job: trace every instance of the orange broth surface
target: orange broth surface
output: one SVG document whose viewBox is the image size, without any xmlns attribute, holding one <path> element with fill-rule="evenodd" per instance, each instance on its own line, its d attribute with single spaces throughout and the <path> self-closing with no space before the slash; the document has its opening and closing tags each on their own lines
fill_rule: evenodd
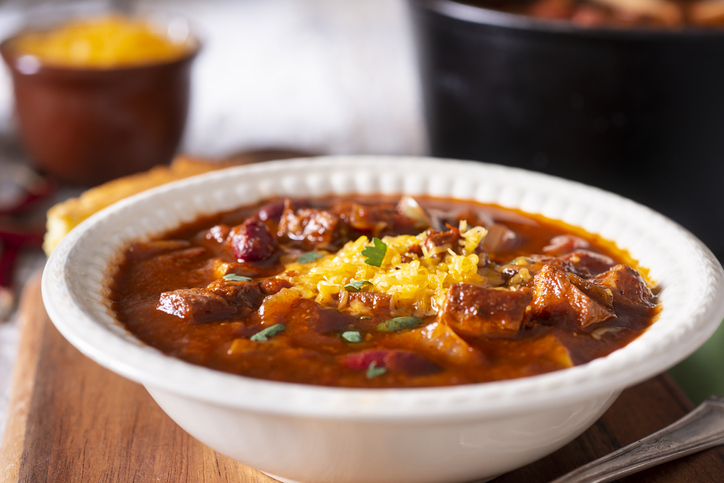
<svg viewBox="0 0 724 483">
<path fill-rule="evenodd" d="M 655 286 L 625 251 L 596 235 L 543 217 L 479 203 L 419 197 L 405 205 L 397 197 L 356 197 L 303 200 L 272 200 L 199 220 L 152 240 L 130 246 L 111 281 L 111 301 L 119 321 L 136 337 L 164 353 L 209 368 L 250 377 L 314 385 L 356 387 L 412 387 L 457 385 L 526 377 L 582 364 L 621 348 L 642 334 L 654 321 L 659 310 Z M 404 274 L 419 265 L 431 284 L 429 304 L 419 304 L 405 300 L 401 290 L 422 290 L 420 282 L 404 285 Z M 440 266 L 468 263 L 466 274 L 440 278 Z M 367 262 L 374 258 L 375 237 L 388 248 L 378 268 Z M 352 266 L 333 265 L 345 250 L 364 263 Z M 320 271 L 306 289 L 295 285 L 315 270 Z M 471 229 L 479 225 L 486 234 L 476 244 Z"/>
</svg>

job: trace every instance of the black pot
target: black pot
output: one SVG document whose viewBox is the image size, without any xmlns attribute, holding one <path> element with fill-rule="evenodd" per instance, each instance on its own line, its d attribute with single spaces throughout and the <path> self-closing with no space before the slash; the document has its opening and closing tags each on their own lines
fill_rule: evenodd
<svg viewBox="0 0 724 483">
<path fill-rule="evenodd" d="M 547 21 L 488 10 L 445 0 L 411 0 L 410 5 L 417 38 L 422 87 L 431 152 L 435 156 L 479 160 L 532 169 L 602 187 L 648 205 L 678 221 L 702 239 L 720 258 L 724 260 L 724 194 L 720 188 L 724 179 L 724 30 L 586 29 L 564 22 Z"/>
</svg>

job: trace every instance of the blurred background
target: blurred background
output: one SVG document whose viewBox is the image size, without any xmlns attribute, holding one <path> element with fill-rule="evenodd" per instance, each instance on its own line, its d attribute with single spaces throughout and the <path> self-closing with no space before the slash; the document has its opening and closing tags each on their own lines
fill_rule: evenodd
<svg viewBox="0 0 724 483">
<path fill-rule="evenodd" d="M 612 30 L 605 20 L 612 11 L 609 4 L 573 13 L 570 0 L 541 1 L 523 16 L 487 11 L 449 1 L 357 0 L 212 0 L 74 1 L 0 0 L 0 39 L 7 38 L 30 23 L 106 12 L 112 9 L 176 13 L 186 18 L 202 46 L 191 66 L 189 115 L 178 151 L 204 157 L 222 157 L 249 150 L 282 149 L 323 154 L 367 154 L 434 155 L 497 162 L 576 179 L 628 196 L 663 212 L 701 237 L 723 259 L 724 235 L 719 225 L 724 209 L 717 187 L 724 167 L 724 96 L 719 79 L 724 36 L 715 29 L 689 29 L 677 24 L 677 15 L 646 12 L 620 17 Z M 44 227 L 44 210 L 52 203 L 78 194 L 89 185 L 36 177 L 32 158 L 18 136 L 19 124 L 10 69 L 0 69 L 0 233 L 20 230 L 27 236 L 18 249 L 5 240 L 0 268 L 6 292 L 18 294 L 31 274 L 41 268 L 45 259 L 38 242 Z M 700 351 L 670 372 L 696 403 L 711 394 L 724 395 L 724 330 L 720 330 Z M 17 315 L 14 305 L 6 303 L 5 323 L 0 323 L 0 414 L 5 414 L 11 366 L 17 352 Z M 20 211 L 7 210 L 34 189 L 42 199 Z M 723 0 L 705 0 L 714 4 L 714 17 Z M 62 117 L 55 120 L 59 133 L 65 124 Z M 511 3 L 488 3 L 498 9 Z M 649 29 L 642 34 L 637 21 Z"/>
</svg>

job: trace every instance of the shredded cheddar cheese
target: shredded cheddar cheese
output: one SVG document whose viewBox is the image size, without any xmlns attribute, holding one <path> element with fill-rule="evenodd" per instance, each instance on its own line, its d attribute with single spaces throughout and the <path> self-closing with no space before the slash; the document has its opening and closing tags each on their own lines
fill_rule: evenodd
<svg viewBox="0 0 724 483">
<path fill-rule="evenodd" d="M 431 251 L 422 244 L 427 236 L 423 233 L 416 236 L 406 235 L 384 237 L 382 241 L 388 246 L 380 268 L 367 264 L 362 252 L 371 242 L 364 236 L 348 243 L 335 254 L 328 254 L 310 263 L 294 262 L 286 265 L 285 274 L 279 277 L 289 280 L 293 285 L 293 290 L 306 299 L 312 299 L 325 306 L 343 309 L 356 315 L 363 314 L 365 309 L 358 301 L 351 300 L 345 286 L 354 282 L 368 281 L 360 291 L 385 293 L 391 296 L 391 309 L 393 313 L 412 314 L 419 317 L 437 314 L 441 309 L 450 286 L 456 283 L 484 283 L 485 279 L 478 271 L 479 256 L 474 251 L 487 232 L 481 226 L 469 228 L 461 222 L 460 255 L 447 248 L 437 247 Z M 422 256 L 417 255 L 410 249 L 417 245 L 421 246 Z"/>
<path fill-rule="evenodd" d="M 37 57 L 42 63 L 73 67 L 98 68 L 144 64 L 177 59 L 189 52 L 190 45 L 186 42 L 174 42 L 165 35 L 157 31 L 145 20 L 114 15 L 98 18 L 75 20 L 46 31 L 30 32 L 20 35 L 12 45 L 19 52 Z"/>
</svg>

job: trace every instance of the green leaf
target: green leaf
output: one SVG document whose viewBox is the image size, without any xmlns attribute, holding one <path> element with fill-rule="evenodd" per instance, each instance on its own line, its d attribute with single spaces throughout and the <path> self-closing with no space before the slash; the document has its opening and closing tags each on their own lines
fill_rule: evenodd
<svg viewBox="0 0 724 483">
<path fill-rule="evenodd" d="M 244 276 L 242 276 L 234 274 L 228 274 L 221 277 L 225 280 L 230 281 L 252 281 L 252 278 Z"/>
<path fill-rule="evenodd" d="M 305 264 L 313 262 L 324 256 L 324 255 L 314 252 L 307 252 L 303 254 L 297 259 L 297 263 Z"/>
<path fill-rule="evenodd" d="M 387 245 L 378 238 L 374 237 L 372 241 L 374 246 L 369 246 L 364 248 L 361 253 L 366 258 L 365 263 L 373 266 L 380 267 L 384 259 L 387 249 Z"/>
<path fill-rule="evenodd" d="M 342 338 L 351 343 L 358 343 L 362 342 L 362 337 L 359 331 L 346 331 L 341 334 Z"/>
<path fill-rule="evenodd" d="M 358 281 L 355 281 L 348 284 L 343 287 L 349 292 L 360 292 L 362 291 L 362 287 L 368 285 L 372 285 L 372 283 L 366 280 L 362 280 Z"/>
<path fill-rule="evenodd" d="M 366 376 L 369 380 L 370 379 L 380 376 L 386 373 L 387 369 L 383 367 L 376 367 L 376 361 L 375 363 L 374 361 L 370 363 L 366 372 Z"/>
<path fill-rule="evenodd" d="M 285 330 L 285 324 L 279 323 L 266 328 L 255 334 L 251 336 L 250 340 L 258 342 L 267 342 L 269 337 L 271 337 Z"/>
<path fill-rule="evenodd" d="M 419 326 L 421 321 L 418 317 L 410 316 L 403 316 L 390 319 L 377 325 L 377 331 L 389 332 L 400 331 L 402 330 L 415 328 Z"/>
</svg>

